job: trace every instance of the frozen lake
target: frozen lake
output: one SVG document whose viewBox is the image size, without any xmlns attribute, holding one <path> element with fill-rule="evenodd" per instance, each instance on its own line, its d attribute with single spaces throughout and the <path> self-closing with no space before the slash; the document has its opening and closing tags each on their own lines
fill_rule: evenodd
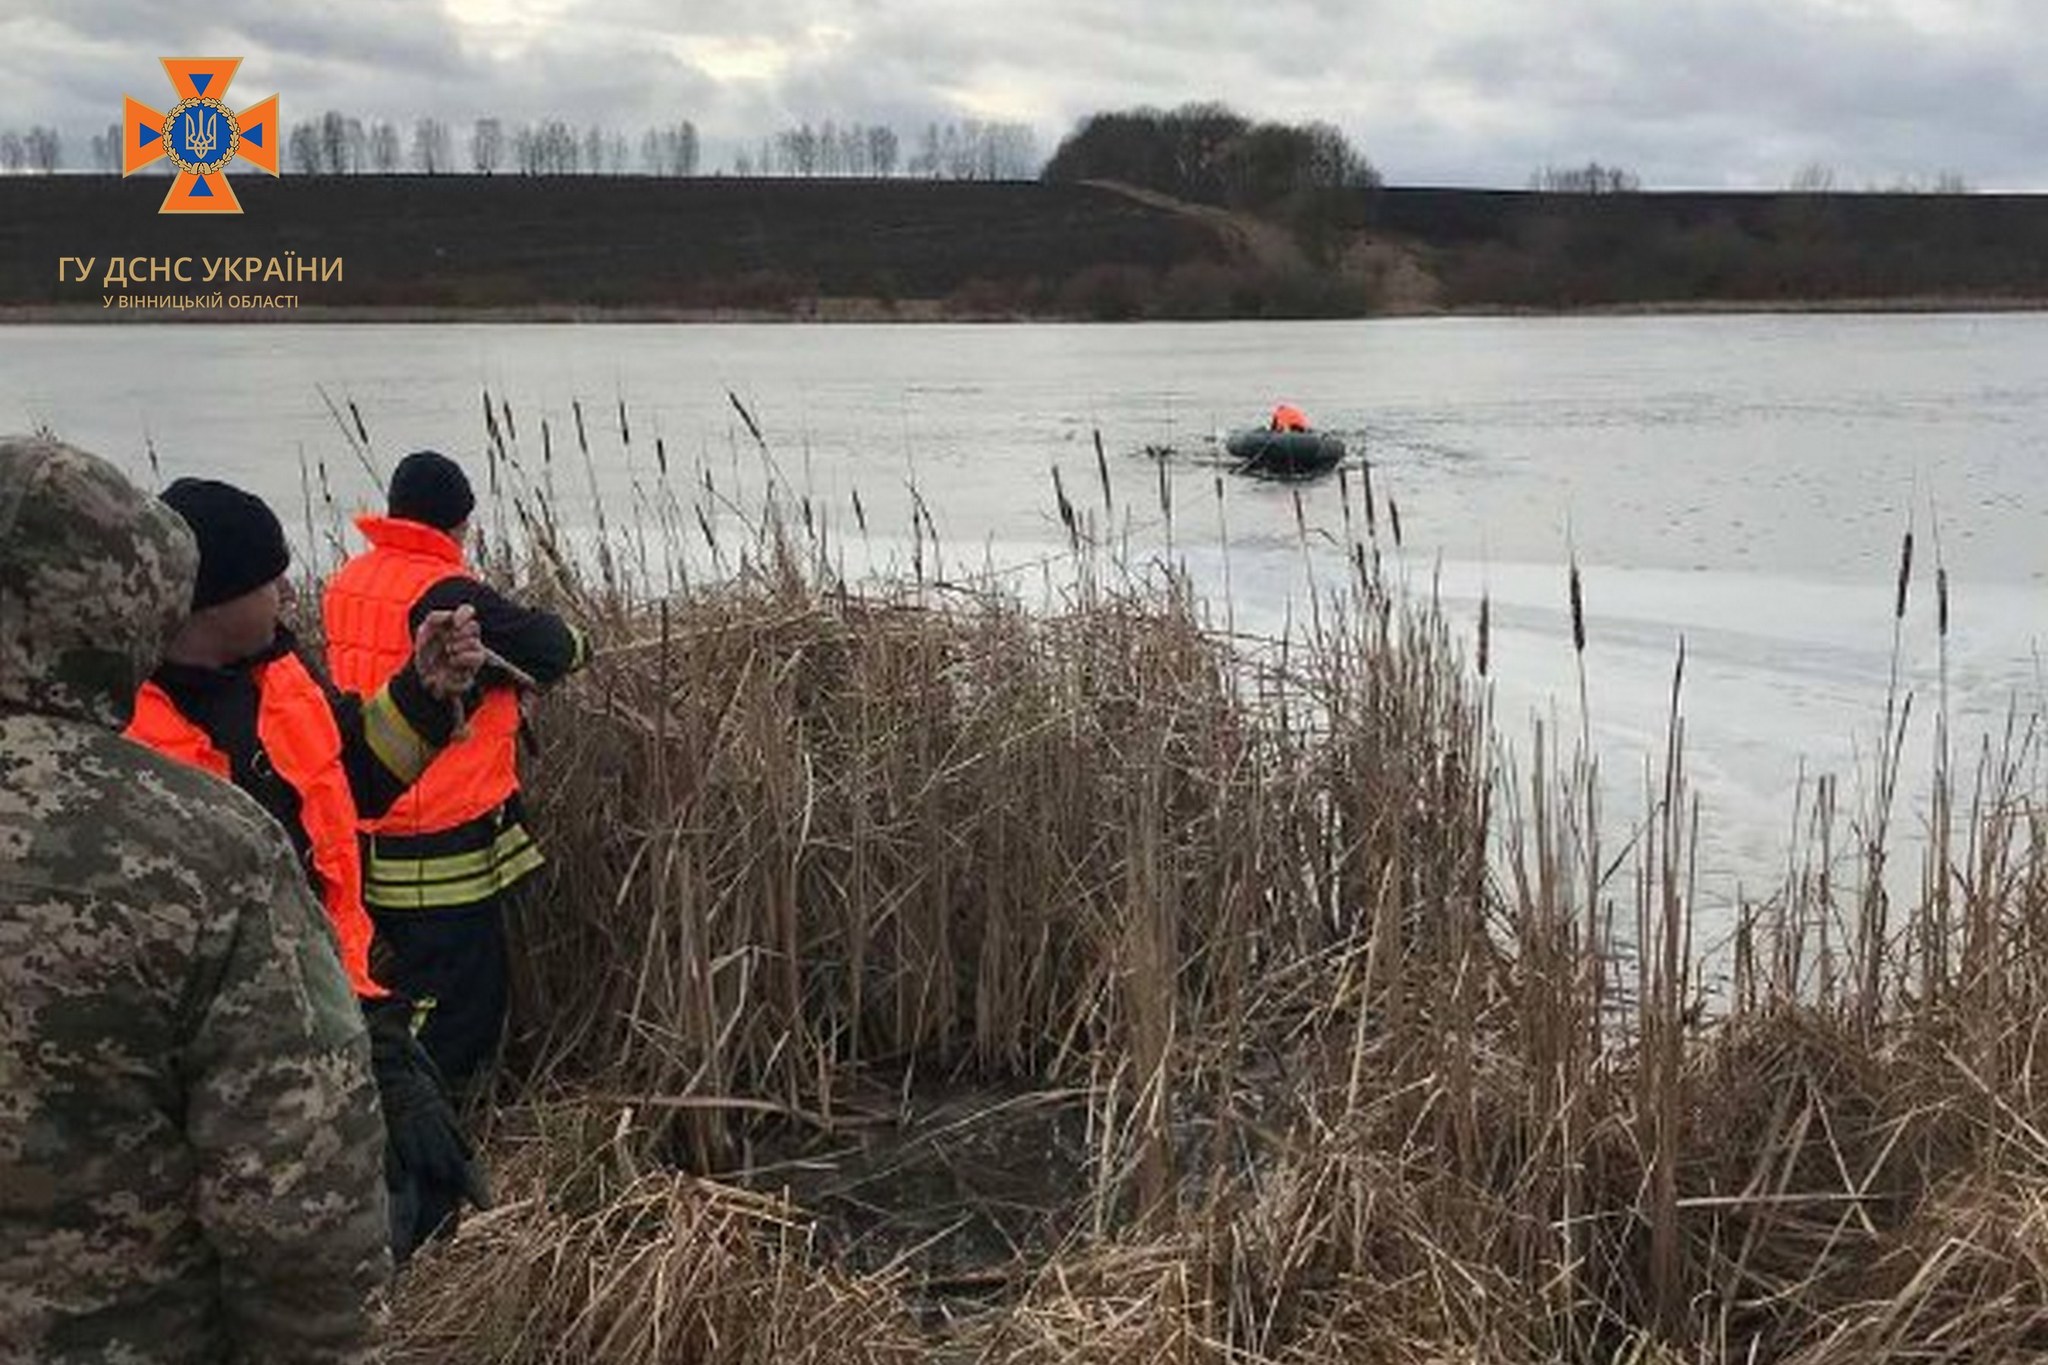
<svg viewBox="0 0 2048 1365">
<path fill-rule="evenodd" d="M 575 448 L 571 400 L 583 401 L 600 494 L 615 521 L 657 482 L 653 441 L 661 438 L 677 488 L 710 472 L 722 495 L 758 488 L 761 462 L 726 396 L 730 389 L 758 416 L 780 472 L 850 542 L 858 492 L 879 558 L 903 553 L 912 483 L 921 489 L 954 566 L 1030 560 L 1064 547 L 1049 472 L 1057 466 L 1076 504 L 1100 508 L 1092 432 L 1102 432 L 1122 527 L 1146 555 L 1165 548 L 1157 485 L 1162 467 L 1173 490 L 1173 552 L 1220 597 L 1219 521 L 1228 521 L 1232 608 L 1240 628 L 1273 629 L 1302 607 L 1306 573 L 1291 488 L 1230 479 L 1219 519 L 1213 438 L 1286 399 L 1369 455 L 1388 554 L 1387 500 L 1400 504 L 1403 573 L 1420 588 L 1438 574 L 1453 618 L 1469 626 L 1482 589 L 1493 598 L 1493 670 L 1503 731 L 1514 739 L 1535 713 L 1578 709 L 1563 567 L 1574 550 L 1585 574 L 1591 718 L 1619 815 L 1661 733 L 1679 637 L 1688 645 L 1686 710 L 1692 772 L 1705 803 L 1702 874 L 1710 896 L 1765 889 L 1782 867 L 1798 774 L 1835 771 L 1848 789 L 1875 743 L 1892 659 L 1892 600 L 1900 536 L 1912 523 L 1919 551 L 1901 658 L 1920 715 L 1932 716 L 1939 674 L 1932 585 L 1937 542 L 1952 585 L 1947 694 L 1962 739 L 2038 703 L 2048 432 L 2048 317 L 1943 315 L 1401 320 L 1332 323 L 1093 326 L 220 326 L 0 328 L 0 426 L 44 425 L 149 477 L 143 443 L 153 442 L 164 476 L 199 472 L 245 482 L 300 526 L 301 465 L 326 464 L 339 502 L 357 505 L 371 489 L 319 396 L 357 403 L 381 465 L 420 445 L 455 454 L 483 486 L 482 390 L 511 402 L 526 470 L 538 481 L 539 423 L 550 425 L 557 499 L 571 519 L 588 517 L 591 481 Z M 1299 488 L 1320 577 L 1334 579 L 1344 528 L 1336 480 Z M 620 442 L 619 402 L 631 415 L 632 447 Z"/>
</svg>

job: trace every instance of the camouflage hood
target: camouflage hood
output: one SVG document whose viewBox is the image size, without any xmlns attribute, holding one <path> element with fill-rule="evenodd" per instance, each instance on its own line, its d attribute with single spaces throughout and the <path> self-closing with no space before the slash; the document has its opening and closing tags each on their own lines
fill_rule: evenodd
<svg viewBox="0 0 2048 1365">
<path fill-rule="evenodd" d="M 164 646 L 187 613 L 197 567 L 197 550 L 190 532 L 174 512 L 132 485 L 112 464 L 72 447 L 42 438 L 0 437 L 0 711 L 15 709 L 88 720 L 118 729 L 129 719 L 137 689 L 156 665 Z"/>
</svg>

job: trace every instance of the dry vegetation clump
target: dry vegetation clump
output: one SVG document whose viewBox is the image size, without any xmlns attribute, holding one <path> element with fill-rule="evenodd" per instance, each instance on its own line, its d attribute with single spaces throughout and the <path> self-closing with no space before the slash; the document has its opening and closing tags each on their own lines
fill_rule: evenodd
<svg viewBox="0 0 2048 1365">
<path fill-rule="evenodd" d="M 1198 622 L 1184 592 L 1095 597 L 1065 612 L 1034 614 L 991 596 L 949 604 L 822 592 L 785 565 L 631 621 L 597 676 L 539 721 L 551 749 L 535 797 L 559 857 L 551 901 L 570 910 L 536 921 L 527 982 L 534 1068 L 553 1079 L 656 1105 L 693 1096 L 661 1126 L 699 1168 L 727 1160 L 740 1129 L 766 1110 L 824 1132 L 839 1122 L 859 1068 L 1104 1085 L 1154 1141 L 1170 1129 L 1180 1040 L 1243 1016 L 1261 982 L 1345 947 L 1365 924 L 1444 923 L 1453 897 L 1470 894 L 1483 857 L 1470 781 L 1481 765 L 1459 691 L 1417 689 L 1413 664 L 1365 639 L 1332 645 L 1313 679 L 1250 666 Z M 1322 1000 L 1257 1001 L 1299 1016 L 1327 1010 Z M 1395 630 L 1384 606 L 1360 630 Z"/>
<path fill-rule="evenodd" d="M 2028 730 L 1988 757 L 1967 808 L 1955 813 L 1944 752 L 1920 898 L 1893 906 L 1881 877 L 1889 810 L 1814 813 L 1807 862 L 1775 899 L 1745 908 L 1728 982 L 1710 981 L 1692 938 L 1698 809 L 1687 788 L 1678 679 L 1670 739 L 1624 845 L 1606 846 L 1595 760 L 1539 732 L 1524 774 L 1493 743 L 1485 693 L 1429 602 L 1401 602 L 1380 575 L 1370 507 L 1350 578 L 1286 641 L 1250 641 L 1212 628 L 1179 580 L 1140 584 L 1095 560 L 1071 517 L 1079 567 L 1060 607 L 1027 612 L 1011 594 L 924 579 L 854 593 L 813 538 L 771 525 L 716 579 L 684 592 L 625 591 L 617 558 L 580 585 L 555 555 L 544 572 L 602 637 L 598 663 L 542 705 L 532 797 L 554 859 L 544 897 L 519 926 L 517 1032 L 490 1133 L 505 1199 L 409 1274 L 400 1318 L 412 1358 L 462 1361 L 880 1359 L 918 1351 L 987 1362 L 1836 1362 L 2036 1359 L 2048 1349 L 2048 1107 L 2037 1075 L 2048 975 L 2048 828 Z"/>
<path fill-rule="evenodd" d="M 467 1219 L 458 1236 L 436 1245 L 409 1270 L 403 1294 L 401 1361 L 489 1360 L 498 1362 L 611 1361 L 648 1365 L 672 1361 L 905 1363 L 922 1357 L 920 1337 L 899 1293 L 886 1278 L 846 1276 L 815 1254 L 800 1213 L 774 1198 L 673 1171 L 634 1172 L 609 1143 L 594 1145 L 576 1170 L 560 1166 L 576 1149 L 559 1130 L 548 1138 L 504 1145 L 498 1206 Z M 574 1128 L 580 1116 L 554 1115 Z"/>
</svg>

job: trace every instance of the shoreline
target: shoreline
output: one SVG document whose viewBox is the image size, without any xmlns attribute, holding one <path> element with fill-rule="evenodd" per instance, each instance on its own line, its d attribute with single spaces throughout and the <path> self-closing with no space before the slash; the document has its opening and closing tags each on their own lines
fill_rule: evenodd
<svg viewBox="0 0 2048 1365">
<path fill-rule="evenodd" d="M 963 310 L 935 298 L 886 302 L 865 298 L 821 299 L 800 310 L 551 304 L 464 307 L 441 305 L 318 305 L 293 309 L 117 310 L 86 304 L 0 304 L 0 326 L 218 324 L 223 323 L 349 325 L 572 324 L 944 324 L 1203 323 L 1295 321 L 1337 322 L 1400 319 L 1531 318 L 1781 315 L 1998 314 L 2048 312 L 2048 296 L 1909 296 L 1785 301 L 1729 299 L 1598 304 L 1564 309 L 1496 305 L 1396 307 L 1347 317 L 1279 318 L 1251 315 L 1215 318 L 1144 318 L 1108 322 L 1078 314 Z"/>
</svg>

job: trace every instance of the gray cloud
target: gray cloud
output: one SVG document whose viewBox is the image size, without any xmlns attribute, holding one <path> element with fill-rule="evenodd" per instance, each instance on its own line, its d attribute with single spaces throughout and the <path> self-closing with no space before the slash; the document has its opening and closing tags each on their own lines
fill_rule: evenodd
<svg viewBox="0 0 2048 1365">
<path fill-rule="evenodd" d="M 1845 185 L 1954 171 L 1987 188 L 2036 188 L 2048 183 L 2048 156 L 2036 134 L 2048 112 L 2048 86 L 2032 77 L 2048 55 L 2048 37 L 2019 0 L 1451 0 L 1423 6 L 1386 0 L 1193 0 L 1137 5 L 1091 0 L 749 0 L 748 4 L 631 0 L 228 0 L 190 9 L 149 0 L 13 0 L 0 25 L 0 127 L 54 122 L 76 142 L 117 116 L 123 91 L 154 101 L 168 95 L 158 55 L 217 51 L 246 57 L 230 101 L 281 92 L 289 120 L 334 107 L 370 118 L 434 114 L 464 127 L 478 115 L 602 122 L 628 133 L 687 116 L 702 129 L 713 161 L 795 120 L 889 121 L 909 139 L 926 120 L 979 116 L 1028 121 L 1045 151 L 1090 110 L 1219 98 L 1252 115 L 1336 122 L 1398 183 L 1522 184 L 1536 165 L 1600 160 L 1635 167 L 1649 186 L 1777 186 L 1808 161 L 1830 165 Z"/>
</svg>

